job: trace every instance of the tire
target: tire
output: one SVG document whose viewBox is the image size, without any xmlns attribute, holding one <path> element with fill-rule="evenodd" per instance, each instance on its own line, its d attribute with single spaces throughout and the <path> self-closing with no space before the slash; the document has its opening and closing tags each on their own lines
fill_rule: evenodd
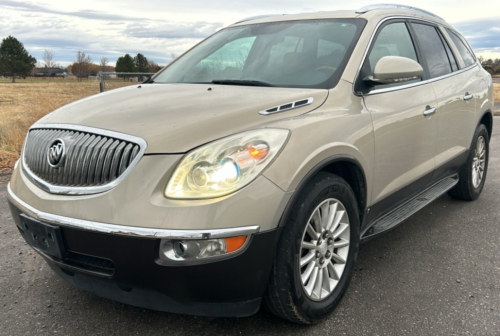
<svg viewBox="0 0 500 336">
<path fill-rule="evenodd" d="M 340 301 L 347 289 L 353 272 L 359 247 L 359 215 L 355 195 L 347 182 L 338 176 L 322 172 L 311 179 L 300 193 L 292 207 L 291 211 L 281 235 L 268 287 L 264 296 L 264 302 L 268 310 L 274 314 L 284 319 L 301 324 L 315 324 L 327 318 Z M 312 232 L 320 231 L 316 225 L 321 217 L 316 217 L 329 213 L 335 213 L 333 217 L 323 216 L 328 219 L 335 218 L 320 227 L 333 228 L 323 232 L 319 239 L 313 240 L 311 231 L 306 232 L 306 224 L 311 223 L 315 228 Z M 311 250 L 314 254 L 312 261 L 300 268 L 299 261 L 310 258 Z M 322 278 L 312 284 L 316 267 Z M 311 270 L 307 282 L 303 283 L 302 277 L 308 278 L 305 274 L 310 266 Z M 340 236 L 336 238 L 334 234 L 341 232 Z M 349 242 L 348 246 L 335 247 L 345 245 L 345 241 Z M 337 217 L 341 223 L 337 224 Z"/>
<path fill-rule="evenodd" d="M 452 198 L 469 201 L 476 200 L 482 192 L 486 178 L 488 166 L 489 154 L 489 135 L 485 126 L 481 123 L 477 128 L 474 134 L 468 157 L 466 162 L 459 172 L 459 181 L 448 193 Z M 480 182 L 474 179 L 474 175 L 475 167 L 477 166 L 480 171 L 482 167 L 482 175 L 479 174 L 480 178 Z M 478 151 L 478 145 L 481 141 L 481 138 L 484 144 L 484 153 L 482 158 Z M 481 160 L 485 160 L 482 163 Z"/>
</svg>

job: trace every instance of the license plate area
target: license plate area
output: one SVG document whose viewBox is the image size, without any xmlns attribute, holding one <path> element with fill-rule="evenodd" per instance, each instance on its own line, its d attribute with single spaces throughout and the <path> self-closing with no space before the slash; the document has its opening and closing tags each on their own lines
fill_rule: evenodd
<svg viewBox="0 0 500 336">
<path fill-rule="evenodd" d="M 24 237 L 28 244 L 37 249 L 51 256 L 63 260 L 65 253 L 62 240 L 61 230 L 59 226 L 41 222 L 25 215 L 21 213 L 20 217 L 23 231 L 24 231 Z"/>
</svg>

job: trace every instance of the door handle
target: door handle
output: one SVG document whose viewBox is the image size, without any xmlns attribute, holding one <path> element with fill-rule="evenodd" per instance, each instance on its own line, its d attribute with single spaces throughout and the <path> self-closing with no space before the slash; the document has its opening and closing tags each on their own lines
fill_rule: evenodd
<svg viewBox="0 0 500 336">
<path fill-rule="evenodd" d="M 468 101 L 472 99 L 473 97 L 473 95 L 468 93 L 468 92 L 464 95 L 463 99 L 464 101 Z"/>
<path fill-rule="evenodd" d="M 425 112 L 424 110 L 423 114 L 425 117 L 430 116 L 435 113 L 436 113 L 436 108 L 432 108 L 429 106 L 427 106 Z"/>
</svg>

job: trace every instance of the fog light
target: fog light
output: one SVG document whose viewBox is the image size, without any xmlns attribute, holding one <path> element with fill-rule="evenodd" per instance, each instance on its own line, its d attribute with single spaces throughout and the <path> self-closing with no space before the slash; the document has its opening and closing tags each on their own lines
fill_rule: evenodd
<svg viewBox="0 0 500 336">
<path fill-rule="evenodd" d="M 240 236 L 234 237 L 220 239 L 190 240 L 180 240 L 162 239 L 160 246 L 160 259 L 166 261 L 196 261 L 214 257 L 227 255 L 238 251 L 244 246 L 247 241 L 248 236 Z"/>
</svg>

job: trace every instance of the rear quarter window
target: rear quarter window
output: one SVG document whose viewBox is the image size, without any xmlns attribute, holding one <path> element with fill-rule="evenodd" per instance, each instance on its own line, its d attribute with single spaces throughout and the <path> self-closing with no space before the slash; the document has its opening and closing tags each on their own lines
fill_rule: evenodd
<svg viewBox="0 0 500 336">
<path fill-rule="evenodd" d="M 446 30 L 452 41 L 455 45 L 459 52 L 465 64 L 465 67 L 471 66 L 475 63 L 475 59 L 472 53 L 462 40 L 458 35 L 447 28 L 446 29 Z"/>
</svg>

